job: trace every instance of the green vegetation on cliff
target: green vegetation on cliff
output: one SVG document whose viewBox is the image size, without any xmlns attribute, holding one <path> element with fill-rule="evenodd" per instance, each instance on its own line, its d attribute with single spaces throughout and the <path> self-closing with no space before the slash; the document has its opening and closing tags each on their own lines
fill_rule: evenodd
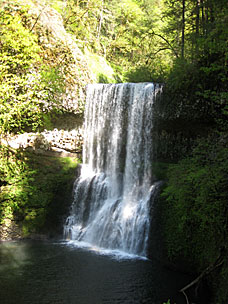
<svg viewBox="0 0 228 304">
<path fill-rule="evenodd" d="M 0 136 L 6 141 L 9 134 L 37 131 L 52 127 L 52 119 L 57 117 L 66 112 L 72 115 L 82 114 L 84 106 L 83 94 L 85 85 L 90 79 L 88 69 L 79 50 L 77 64 L 75 68 L 77 46 L 70 47 L 70 39 L 65 32 L 58 15 L 55 11 L 47 10 L 43 20 L 39 20 L 41 16 L 39 4 L 35 5 L 32 1 L 2 1 L 0 5 Z M 78 161 L 65 158 L 39 156 L 19 150 L 13 150 L 1 144 L 0 161 L 0 239 L 24 237 L 35 233 L 56 234 L 62 225 L 61 220 L 66 211 L 67 202 L 69 203 L 75 171 Z M 56 35 L 50 26 L 53 21 L 49 18 L 48 25 L 46 17 L 51 13 L 57 25 L 62 31 L 62 36 Z"/>
<path fill-rule="evenodd" d="M 61 233 L 62 217 L 66 212 L 71 200 L 72 185 L 75 177 L 78 160 L 70 158 L 63 158 L 38 155 L 32 153 L 13 150 L 1 145 L 0 181 L 1 180 L 0 217 L 0 226 L 1 224 L 0 234 L 0 238 L 25 237 L 32 234 L 43 233 L 50 236 L 57 233 Z M 4 235 L 4 227 L 10 231 L 10 227 L 15 223 L 19 223 L 17 230 L 18 234 L 14 233 Z"/>
<path fill-rule="evenodd" d="M 162 193 L 163 224 L 165 232 L 165 236 L 169 257 L 175 262 L 182 261 L 188 264 L 189 271 L 203 272 L 208 267 L 214 267 L 214 271 L 213 275 L 218 276 L 215 288 L 219 291 L 217 301 L 217 303 L 223 303 L 227 296 L 227 290 L 219 290 L 219 284 L 228 278 L 227 264 L 226 259 L 228 251 L 228 212 L 227 208 L 228 194 L 227 182 L 228 172 L 228 162 L 227 158 L 228 152 L 227 141 L 227 137 L 221 137 L 215 136 L 203 141 L 201 140 L 190 156 L 170 166 L 167 174 L 168 178 L 168 182 Z M 217 271 L 216 266 L 220 263 L 221 271 Z"/>
<path fill-rule="evenodd" d="M 93 76 L 89 69 L 84 56 L 74 42 L 72 37 L 65 32 L 61 15 L 48 6 L 31 1 L 13 0 L 1 2 L 0 7 L 0 101 L 0 133 L 12 132 L 15 133 L 22 133 L 25 131 L 36 131 L 45 127 L 50 123 L 50 119 L 53 115 L 66 112 L 71 112 L 77 114 L 82 114 L 84 107 L 84 97 L 85 85 L 89 82 L 93 82 Z"/>
<path fill-rule="evenodd" d="M 172 141 L 173 147 L 167 144 L 169 150 L 174 150 L 166 160 L 175 163 L 169 166 L 166 175 L 166 183 L 162 191 L 161 206 L 163 215 L 162 219 L 165 244 L 170 260 L 178 264 L 185 265 L 185 269 L 200 274 L 205 272 L 204 278 L 212 289 L 211 303 L 222 304 L 227 302 L 228 296 L 227 290 L 224 286 L 228 278 L 228 267 L 226 258 L 228 254 L 228 212 L 227 208 L 228 196 L 227 186 L 228 176 L 228 165 L 227 161 L 228 145 L 228 132 L 227 117 L 228 97 L 227 50 L 228 34 L 227 27 L 228 21 L 227 17 L 228 9 L 226 1 L 186 1 L 181 2 L 165 1 L 168 5 L 165 15 L 169 20 L 165 27 L 167 29 L 166 36 L 169 40 L 173 34 L 177 35 L 171 47 L 179 52 L 173 62 L 173 66 L 168 75 L 164 91 L 164 97 L 159 106 L 158 127 L 162 128 L 167 140 L 171 142 L 172 135 L 176 140 Z M 160 148 L 160 156 L 163 161 L 165 154 Z M 178 24 L 180 31 L 174 32 Z M 164 146 L 164 140 L 160 139 Z M 210 270 L 208 274 L 206 270 Z"/>
<path fill-rule="evenodd" d="M 11 15 L 9 10 L 1 10 L 0 15 L 0 29 L 1 39 L 0 60 L 1 64 L 0 81 L 0 95 L 1 105 L 0 116 L 1 130 L 2 132 L 15 130 L 22 131 L 25 127 L 37 128 L 41 123 L 41 110 L 39 106 L 39 100 L 36 89 L 37 83 L 37 78 L 32 68 L 36 64 L 40 61 L 39 53 L 40 49 L 37 43 L 37 37 L 22 25 L 22 17 L 18 14 L 15 16 Z"/>
</svg>

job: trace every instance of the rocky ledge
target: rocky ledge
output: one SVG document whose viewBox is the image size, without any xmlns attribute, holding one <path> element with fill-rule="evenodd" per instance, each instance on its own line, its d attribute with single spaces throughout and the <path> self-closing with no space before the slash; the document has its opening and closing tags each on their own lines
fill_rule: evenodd
<svg viewBox="0 0 228 304">
<path fill-rule="evenodd" d="M 52 152 L 58 154 L 63 154 L 69 156 L 68 153 L 82 153 L 83 137 L 83 132 L 82 128 L 76 129 L 70 131 L 64 130 L 59 130 L 56 128 L 53 130 L 45 130 L 39 133 L 25 133 L 17 135 L 7 135 L 0 139 L 1 144 L 6 145 L 14 149 L 29 149 L 35 152 Z"/>
</svg>

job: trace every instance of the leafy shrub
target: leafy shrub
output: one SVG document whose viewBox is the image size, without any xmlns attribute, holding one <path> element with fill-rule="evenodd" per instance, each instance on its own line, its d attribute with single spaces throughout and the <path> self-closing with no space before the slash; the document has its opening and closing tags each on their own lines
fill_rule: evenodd
<svg viewBox="0 0 228 304">
<path fill-rule="evenodd" d="M 29 22 L 29 16 L 27 12 L 27 8 L 22 8 L 21 6 L 15 7 L 9 5 L 4 7 L 0 8 L 0 133 L 9 132 L 20 133 L 24 131 L 34 131 L 44 124 L 47 112 L 59 110 L 57 101 L 59 97 L 64 91 L 65 87 L 64 78 L 58 67 L 51 67 L 48 63 L 44 64 L 42 56 L 42 50 L 38 43 L 38 36 L 32 33 L 28 26 Z"/>
<path fill-rule="evenodd" d="M 37 86 L 37 79 L 36 72 L 33 68 L 34 64 L 40 62 L 40 58 L 39 53 L 40 49 L 37 43 L 36 36 L 23 26 L 22 21 L 22 17 L 18 14 L 13 15 L 10 11 L 1 9 L 0 14 L 0 76 L 0 98 L 1 102 L 0 107 L 0 122 L 2 131 L 8 131 L 13 129 L 19 131 L 27 127 L 31 127 L 34 131 L 41 122 L 41 110 L 39 107 L 39 102 L 37 97 L 35 94 L 35 89 Z"/>
<path fill-rule="evenodd" d="M 64 158 L 48 157 L 17 151 L 1 146 L 0 163 L 0 184 L 1 188 L 0 207 L 0 226 L 7 219 L 22 223 L 24 235 L 33 232 L 40 232 L 49 224 L 51 229 L 59 224 L 59 217 L 63 216 L 65 211 L 64 198 L 71 193 L 72 182 L 75 175 L 75 169 L 78 163 L 77 159 Z"/>
<path fill-rule="evenodd" d="M 167 173 L 168 181 L 162 195 L 164 199 L 163 205 L 164 215 L 164 227 L 168 252 L 170 257 L 175 260 L 184 257 L 186 261 L 190 261 L 195 266 L 198 271 L 203 269 L 215 262 L 221 251 L 227 251 L 228 247 L 228 238 L 227 234 L 228 226 L 228 208 L 227 204 L 228 198 L 227 179 L 228 177 L 227 138 L 222 135 L 216 139 L 216 137 L 200 142 L 194 150 L 192 156 L 182 160 L 178 163 L 170 166 Z"/>
</svg>

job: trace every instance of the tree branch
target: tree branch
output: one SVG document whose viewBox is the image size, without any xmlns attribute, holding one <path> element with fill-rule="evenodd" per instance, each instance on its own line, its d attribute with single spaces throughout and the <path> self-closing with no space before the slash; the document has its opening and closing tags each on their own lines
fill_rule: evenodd
<svg viewBox="0 0 228 304">
<path fill-rule="evenodd" d="M 31 29 L 30 28 L 30 32 L 32 32 L 38 21 L 41 15 L 46 8 L 46 5 L 40 12 L 35 21 Z"/>
<path fill-rule="evenodd" d="M 186 303 L 189 304 L 189 301 L 187 295 L 183 290 L 182 292 L 184 295 L 186 299 Z"/>
<path fill-rule="evenodd" d="M 168 44 L 170 51 L 171 49 L 177 58 L 179 57 L 179 56 L 175 49 L 173 47 L 167 39 L 161 35 L 156 33 L 154 31 L 151 33 L 155 36 L 158 36 L 159 37 L 163 40 Z"/>
<path fill-rule="evenodd" d="M 160 52 L 165 50 L 169 50 L 173 51 L 169 48 L 171 47 L 163 47 L 165 48 L 161 48 L 156 51 L 157 52 L 151 53 L 148 55 L 147 54 L 146 64 L 148 64 L 149 60 L 152 59 L 153 56 L 155 56 Z"/>
<path fill-rule="evenodd" d="M 208 266 L 199 276 L 187 285 L 178 291 L 181 293 L 183 293 L 186 299 L 186 303 L 189 304 L 188 298 L 185 292 L 188 289 L 201 281 L 204 276 L 210 273 L 216 269 L 217 267 L 221 266 L 224 262 L 224 258 L 221 253 L 221 255 L 218 258 L 213 264 Z"/>
</svg>

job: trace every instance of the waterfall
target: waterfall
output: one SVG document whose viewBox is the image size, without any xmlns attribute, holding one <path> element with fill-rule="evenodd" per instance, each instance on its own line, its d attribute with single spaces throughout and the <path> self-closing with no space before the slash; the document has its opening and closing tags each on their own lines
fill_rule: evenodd
<svg viewBox="0 0 228 304">
<path fill-rule="evenodd" d="M 76 180 L 74 188 L 74 199 L 71 209 L 70 215 L 67 219 L 64 228 L 65 237 L 69 239 L 86 242 L 102 248 L 116 249 L 137 255 L 146 256 L 150 222 L 150 213 L 152 201 L 157 188 L 157 183 L 153 183 L 152 170 L 152 149 L 153 103 L 157 93 L 161 91 L 161 87 L 152 83 L 142 83 L 136 84 L 129 83 L 125 84 L 102 84 L 88 85 L 85 114 L 85 129 L 83 159 L 80 177 Z"/>
</svg>

